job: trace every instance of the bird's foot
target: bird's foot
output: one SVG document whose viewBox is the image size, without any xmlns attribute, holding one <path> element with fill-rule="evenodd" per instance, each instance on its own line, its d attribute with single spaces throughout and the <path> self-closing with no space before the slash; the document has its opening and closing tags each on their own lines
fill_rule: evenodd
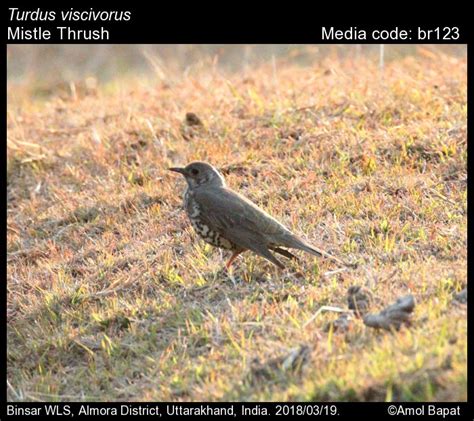
<svg viewBox="0 0 474 421">
<path fill-rule="evenodd" d="M 237 281 L 233 274 L 234 273 L 228 272 L 227 273 L 227 277 L 232 283 L 235 288 L 237 285 Z"/>
</svg>

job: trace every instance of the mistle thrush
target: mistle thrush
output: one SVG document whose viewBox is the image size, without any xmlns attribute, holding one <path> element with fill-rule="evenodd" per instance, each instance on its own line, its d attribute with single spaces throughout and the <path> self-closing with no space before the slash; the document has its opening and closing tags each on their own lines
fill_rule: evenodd
<svg viewBox="0 0 474 421">
<path fill-rule="evenodd" d="M 281 247 L 299 249 L 317 256 L 328 258 L 342 265 L 348 265 L 339 259 L 309 244 L 297 236 L 271 216 L 248 199 L 227 187 L 223 176 L 210 164 L 203 162 L 193 162 L 183 168 L 170 168 L 170 170 L 182 174 L 188 183 L 184 198 L 184 207 L 195 231 L 207 242 L 216 247 L 231 250 L 233 253 L 226 265 L 227 270 L 237 256 L 246 250 L 250 250 L 261 256 L 283 269 L 284 266 L 269 250 L 291 259 L 297 257 Z"/>
</svg>

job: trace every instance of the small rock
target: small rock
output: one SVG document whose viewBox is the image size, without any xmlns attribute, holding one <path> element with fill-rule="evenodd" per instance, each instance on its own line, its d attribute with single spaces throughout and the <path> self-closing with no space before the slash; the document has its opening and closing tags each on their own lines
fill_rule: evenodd
<svg viewBox="0 0 474 421">
<path fill-rule="evenodd" d="M 131 144 L 130 143 L 130 148 L 136 150 L 144 148 L 146 145 L 147 147 L 147 142 L 144 140 L 141 139 L 136 142 Z"/>
<path fill-rule="evenodd" d="M 288 371 L 288 370 L 292 371 L 300 369 L 304 363 L 308 362 L 309 352 L 309 347 L 306 345 L 302 345 L 296 348 L 292 348 L 288 354 L 284 359 L 281 366 L 284 371 Z"/>
<path fill-rule="evenodd" d="M 366 314 L 371 306 L 372 302 L 372 296 L 371 292 L 367 289 L 363 287 L 359 286 L 352 286 L 348 289 L 347 298 L 348 304 L 348 308 L 354 311 L 354 312 L 357 317 L 361 317 Z"/>
<path fill-rule="evenodd" d="M 310 349 L 307 345 L 301 345 L 291 349 L 284 355 L 271 359 L 268 361 L 261 363 L 258 358 L 254 359 L 252 363 L 250 375 L 253 380 L 260 378 L 269 379 L 275 376 L 282 371 L 286 372 L 293 371 L 300 371 L 304 365 L 309 361 Z"/>
<path fill-rule="evenodd" d="M 462 291 L 454 295 L 454 300 L 458 302 L 463 304 L 467 304 L 467 288 L 464 288 Z"/>
<path fill-rule="evenodd" d="M 186 112 L 185 121 L 186 125 L 191 126 L 203 126 L 203 124 L 199 117 L 194 113 L 190 112 L 188 112 L 187 114 Z"/>
<path fill-rule="evenodd" d="M 81 222 L 86 223 L 91 221 L 95 219 L 99 214 L 100 213 L 98 208 L 94 207 L 88 208 L 84 207 L 80 207 L 73 211 L 73 217 L 77 222 Z"/>
<path fill-rule="evenodd" d="M 409 326 L 411 324 L 410 319 L 411 313 L 413 312 L 415 305 L 414 297 L 411 294 L 398 299 L 396 303 L 386 308 L 377 314 L 367 314 L 363 319 L 365 325 L 369 327 L 380 328 L 387 330 L 394 328 L 397 330 L 404 324 Z"/>
<path fill-rule="evenodd" d="M 344 313 L 338 318 L 334 321 L 330 322 L 328 322 L 324 329 L 326 332 L 330 330 L 331 326 L 333 327 L 333 331 L 344 332 L 348 331 L 353 319 L 353 318 L 350 313 Z"/>
</svg>

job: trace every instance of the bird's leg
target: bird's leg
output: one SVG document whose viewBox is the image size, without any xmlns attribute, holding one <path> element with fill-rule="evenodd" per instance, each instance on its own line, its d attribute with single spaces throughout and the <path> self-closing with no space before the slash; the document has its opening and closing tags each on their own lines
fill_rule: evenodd
<svg viewBox="0 0 474 421">
<path fill-rule="evenodd" d="M 236 281 L 234 277 L 231 269 L 231 265 L 232 263 L 242 251 L 235 251 L 227 263 L 225 267 L 227 274 L 230 279 L 235 287 L 236 285 Z"/>
<path fill-rule="evenodd" d="M 225 267 L 227 271 L 229 270 L 231 265 L 233 262 L 242 251 L 234 251 L 232 255 L 228 262 L 227 263 Z"/>
</svg>

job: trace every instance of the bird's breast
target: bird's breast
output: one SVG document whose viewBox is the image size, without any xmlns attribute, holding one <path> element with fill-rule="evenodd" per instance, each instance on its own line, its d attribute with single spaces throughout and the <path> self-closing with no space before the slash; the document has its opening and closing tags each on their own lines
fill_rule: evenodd
<svg viewBox="0 0 474 421">
<path fill-rule="evenodd" d="M 214 246 L 227 249 L 233 249 L 234 247 L 233 243 L 221 236 L 219 233 L 206 223 L 202 217 L 202 210 L 191 192 L 185 192 L 185 206 L 187 214 L 192 225 L 197 234 L 205 241 Z"/>
<path fill-rule="evenodd" d="M 194 218 L 198 218 L 201 214 L 201 210 L 199 205 L 195 199 L 194 200 L 194 196 L 188 189 L 185 193 L 185 195 L 184 202 L 186 211 L 189 217 L 189 218 L 193 219 Z"/>
</svg>

